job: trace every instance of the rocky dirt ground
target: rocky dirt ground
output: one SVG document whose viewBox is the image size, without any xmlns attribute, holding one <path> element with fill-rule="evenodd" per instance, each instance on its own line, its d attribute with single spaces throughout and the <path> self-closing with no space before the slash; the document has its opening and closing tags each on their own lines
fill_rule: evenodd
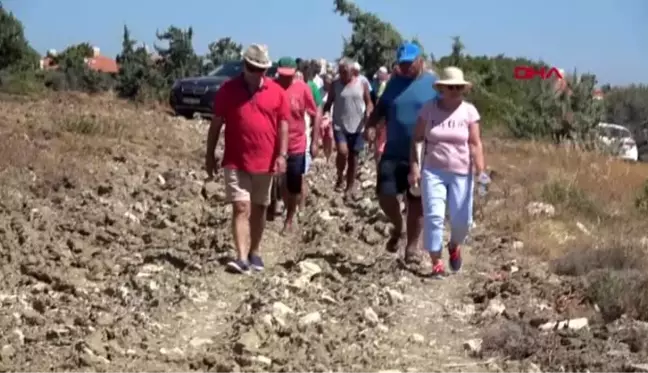
<svg viewBox="0 0 648 373">
<path fill-rule="evenodd" d="M 540 240 L 504 229 L 512 213 L 510 191 L 502 180 L 515 180 L 504 167 L 496 168 L 494 186 L 486 199 L 479 201 L 477 224 L 466 250 L 465 271 L 440 281 L 426 277 L 426 266 L 411 268 L 383 250 L 389 228 L 374 199 L 374 161 L 367 159 L 361 171 L 362 188 L 348 204 L 332 190 L 332 165 L 317 161 L 310 180 L 311 194 L 299 220 L 301 232 L 288 236 L 278 235 L 279 222 L 270 223 L 263 243 L 267 264 L 267 272 L 243 277 L 225 273 L 223 264 L 233 251 L 221 184 L 204 189 L 202 165 L 206 122 L 172 118 L 157 110 L 126 104 L 109 97 L 90 98 L 71 94 L 33 99 L 0 96 L 0 371 L 409 371 L 648 371 L 648 341 L 645 304 L 604 302 L 592 295 L 595 283 L 600 293 L 613 286 L 601 279 L 618 275 L 600 263 L 611 263 L 624 270 L 636 294 L 648 292 L 637 249 L 622 251 L 628 255 L 598 257 L 596 274 L 584 276 L 583 257 L 554 263 L 527 251 Z M 525 205 L 514 209 L 535 222 L 554 218 L 562 206 L 525 199 Z M 634 271 L 624 269 L 634 262 Z"/>
</svg>

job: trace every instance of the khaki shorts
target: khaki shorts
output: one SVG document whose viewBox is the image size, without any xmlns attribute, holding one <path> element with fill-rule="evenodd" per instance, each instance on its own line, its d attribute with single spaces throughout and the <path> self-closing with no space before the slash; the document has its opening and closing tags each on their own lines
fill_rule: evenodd
<svg viewBox="0 0 648 373">
<path fill-rule="evenodd" d="M 273 178 L 273 174 L 252 174 L 240 170 L 224 169 L 226 198 L 229 203 L 236 202 L 250 201 L 254 204 L 268 206 L 271 200 L 271 190 Z"/>
</svg>

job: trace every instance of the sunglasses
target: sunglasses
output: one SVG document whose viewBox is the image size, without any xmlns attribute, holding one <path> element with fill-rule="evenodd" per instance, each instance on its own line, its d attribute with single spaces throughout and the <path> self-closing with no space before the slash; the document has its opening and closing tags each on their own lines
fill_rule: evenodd
<svg viewBox="0 0 648 373">
<path fill-rule="evenodd" d="M 459 91 L 464 89 L 466 87 L 462 85 L 445 85 L 444 87 L 449 90 L 452 91 Z"/>
<path fill-rule="evenodd" d="M 266 72 L 267 70 L 268 69 L 258 67 L 245 62 L 244 65 L 246 71 L 253 74 L 262 74 Z"/>
<path fill-rule="evenodd" d="M 397 65 L 397 67 L 401 70 L 408 70 L 412 67 L 413 63 L 414 62 L 402 62 Z"/>
</svg>

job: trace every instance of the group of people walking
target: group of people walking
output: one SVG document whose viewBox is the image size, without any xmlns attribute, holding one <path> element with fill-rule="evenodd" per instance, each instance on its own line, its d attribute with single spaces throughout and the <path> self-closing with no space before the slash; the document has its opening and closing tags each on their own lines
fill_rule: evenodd
<svg viewBox="0 0 648 373">
<path fill-rule="evenodd" d="M 206 162 L 206 171 L 211 178 L 217 170 L 215 151 L 223 125 L 225 151 L 222 159 L 227 200 L 233 206 L 232 229 L 237 255 L 227 266 L 238 273 L 264 269 L 260 248 L 268 208 L 273 199 L 273 185 L 279 185 L 285 208 L 284 232 L 292 230 L 296 213 L 303 204 L 307 184 L 304 179 L 310 163 L 323 150 L 327 159 L 331 154 L 331 144 L 335 142 L 337 177 L 334 188 L 347 196 L 355 190 L 359 155 L 367 143 L 376 150 L 377 183 L 376 192 L 380 207 L 393 225 L 386 250 L 398 253 L 404 240 L 406 262 L 419 262 L 419 242 L 422 233 L 424 249 L 430 254 L 433 276 L 442 276 L 447 272 L 442 258 L 444 221 L 447 205 L 452 233 L 447 245 L 450 269 L 457 272 L 462 266 L 461 247 L 472 224 L 473 187 L 476 174 L 484 181 L 484 160 L 479 127 L 480 116 L 476 108 L 463 98 L 470 85 L 459 68 L 453 67 L 444 68 L 438 77 L 426 69 L 420 48 L 414 43 L 405 43 L 397 50 L 397 60 L 391 75 L 386 68 L 380 68 L 376 75 L 377 84 L 372 84 L 360 74 L 360 66 L 354 61 L 344 58 L 338 64 L 337 76 L 300 71 L 296 60 L 289 57 L 279 59 L 276 80 L 265 76 L 272 63 L 266 46 L 253 44 L 243 53 L 244 73 L 225 83 L 215 95 L 213 118 L 208 132 Z M 404 220 L 398 196 L 404 196 L 407 206 Z"/>
</svg>

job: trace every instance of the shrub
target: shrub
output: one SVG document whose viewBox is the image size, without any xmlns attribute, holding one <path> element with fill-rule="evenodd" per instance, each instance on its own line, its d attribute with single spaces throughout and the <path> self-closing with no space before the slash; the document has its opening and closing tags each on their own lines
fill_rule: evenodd
<svg viewBox="0 0 648 373">
<path fill-rule="evenodd" d="M 19 71 L 11 72 L 7 70 L 0 72 L 0 90 L 4 93 L 23 95 L 30 95 L 42 93 L 44 90 L 43 79 L 43 75 L 35 71 Z"/>
<path fill-rule="evenodd" d="M 587 194 L 573 183 L 568 181 L 553 181 L 544 185 L 541 192 L 543 200 L 549 203 L 560 206 L 572 211 L 594 219 L 597 219 L 605 215 L 603 209 Z"/>
<path fill-rule="evenodd" d="M 644 184 L 637 196 L 635 200 L 635 206 L 640 213 L 644 214 L 648 214 L 648 179 Z"/>
</svg>

